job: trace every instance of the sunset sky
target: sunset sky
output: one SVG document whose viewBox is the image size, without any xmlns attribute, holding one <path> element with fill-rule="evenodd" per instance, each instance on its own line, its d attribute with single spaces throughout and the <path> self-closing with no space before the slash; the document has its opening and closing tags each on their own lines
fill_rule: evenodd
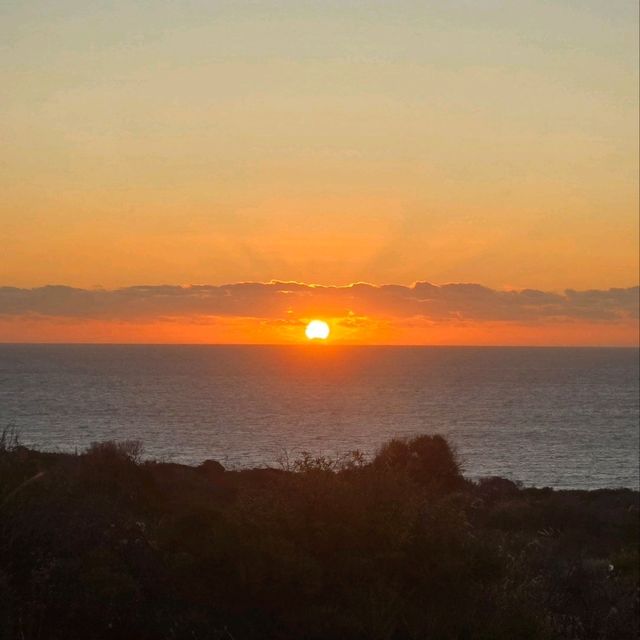
<svg viewBox="0 0 640 640">
<path fill-rule="evenodd" d="M 304 324 L 315 316 L 329 321 L 335 342 L 407 344 L 638 344 L 638 9 L 636 0 L 384 2 L 373 1 L 71 0 L 34 0 L 0 4 L 0 239 L 0 341 L 161 342 L 304 342 Z"/>
</svg>

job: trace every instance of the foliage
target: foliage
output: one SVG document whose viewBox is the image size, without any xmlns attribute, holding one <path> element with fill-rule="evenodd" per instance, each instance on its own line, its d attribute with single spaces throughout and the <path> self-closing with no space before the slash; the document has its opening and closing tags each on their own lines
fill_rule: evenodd
<svg viewBox="0 0 640 640">
<path fill-rule="evenodd" d="M 422 435 L 409 440 L 403 439 L 393 439 L 382 447 L 374 460 L 374 464 L 377 468 L 394 472 L 403 472 L 408 474 L 412 480 L 423 486 L 448 491 L 463 488 L 464 480 L 461 474 L 460 465 L 453 451 L 445 439 L 439 435 Z"/>
<path fill-rule="evenodd" d="M 369 462 L 358 451 L 336 458 L 306 454 L 295 460 L 283 460 L 282 469 L 227 471 L 213 460 L 198 467 L 142 461 L 140 443 L 98 443 L 81 455 L 46 454 L 15 445 L 0 448 L 0 638 L 33 640 L 73 638 L 206 639 L 406 640 L 423 638 L 497 640 L 517 638 L 614 639 L 636 638 L 638 630 L 638 493 L 626 490 L 584 492 L 525 489 L 500 478 L 473 484 L 462 477 L 455 455 L 441 436 L 422 436 L 412 440 L 392 440 Z"/>
<path fill-rule="evenodd" d="M 16 449 L 20 444 L 18 431 L 12 426 L 6 426 L 0 432 L 0 453 L 5 453 Z"/>
</svg>

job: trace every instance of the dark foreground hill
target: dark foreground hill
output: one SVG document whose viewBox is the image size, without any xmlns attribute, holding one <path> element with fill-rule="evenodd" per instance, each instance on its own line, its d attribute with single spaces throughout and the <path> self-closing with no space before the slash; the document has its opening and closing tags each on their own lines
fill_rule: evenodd
<svg viewBox="0 0 640 640">
<path fill-rule="evenodd" d="M 196 467 L 140 461 L 136 444 L 97 444 L 81 455 L 43 453 L 0 442 L 0 639 L 299 639 L 387 640 L 416 639 L 637 639 L 638 632 L 638 493 L 627 490 L 571 491 L 523 489 L 502 478 L 473 483 L 464 479 L 445 440 L 424 436 L 408 442 L 392 441 L 369 463 L 356 453 L 339 460 L 305 456 L 279 470 L 226 471 L 213 460 Z"/>
</svg>

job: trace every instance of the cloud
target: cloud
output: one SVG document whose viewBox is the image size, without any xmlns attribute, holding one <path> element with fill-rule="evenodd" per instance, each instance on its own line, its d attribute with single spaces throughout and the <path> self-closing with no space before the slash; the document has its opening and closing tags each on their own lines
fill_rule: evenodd
<svg viewBox="0 0 640 640">
<path fill-rule="evenodd" d="M 384 320 L 406 320 L 419 318 L 436 323 L 508 322 L 522 324 L 573 321 L 604 323 L 620 322 L 638 317 L 639 287 L 578 291 L 569 289 L 561 293 L 529 289 L 504 291 L 493 289 L 474 283 L 452 283 L 437 285 L 426 281 L 407 286 L 390 284 L 380 285 L 357 283 L 345 286 L 321 286 L 295 282 L 273 281 L 268 283 L 244 282 L 224 285 L 156 286 L 136 286 L 109 290 L 76 288 L 64 286 L 47 286 L 29 289 L 0 286 L 0 316 L 39 316 L 59 318 L 136 321 L 178 318 L 189 318 L 200 322 L 209 317 L 249 317 L 275 321 L 292 322 L 315 315 L 340 318 L 378 318 Z"/>
</svg>

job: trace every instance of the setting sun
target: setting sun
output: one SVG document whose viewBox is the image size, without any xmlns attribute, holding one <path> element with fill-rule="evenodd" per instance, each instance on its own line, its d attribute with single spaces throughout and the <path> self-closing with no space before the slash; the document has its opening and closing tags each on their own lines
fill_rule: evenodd
<svg viewBox="0 0 640 640">
<path fill-rule="evenodd" d="M 305 333 L 306 337 L 310 340 L 314 340 L 318 339 L 323 340 L 327 338 L 330 333 L 330 329 L 329 325 L 325 322 L 321 320 L 313 320 L 306 325 Z"/>
</svg>

